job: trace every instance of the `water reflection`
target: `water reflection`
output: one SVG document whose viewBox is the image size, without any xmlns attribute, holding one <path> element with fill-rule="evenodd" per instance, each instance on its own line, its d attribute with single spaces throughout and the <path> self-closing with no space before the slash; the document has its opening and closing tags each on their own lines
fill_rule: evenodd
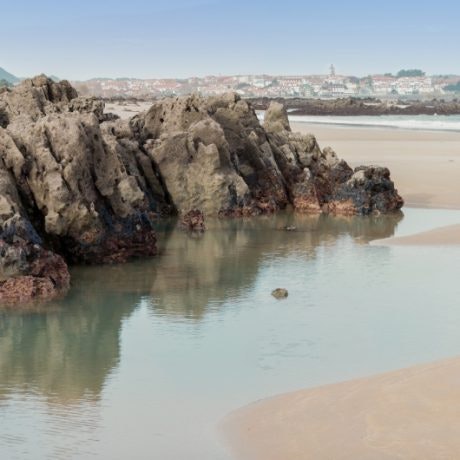
<svg viewBox="0 0 460 460">
<path fill-rule="evenodd" d="M 25 384 L 29 387 L 63 403 L 88 397 L 97 398 L 101 391 L 106 377 L 117 365 L 120 353 L 120 334 L 122 321 L 132 313 L 142 297 L 148 297 L 153 309 L 167 315 L 199 320 L 211 309 L 230 298 L 235 298 L 254 284 L 261 262 L 268 257 L 283 257 L 296 251 L 305 259 L 314 258 L 317 247 L 333 244 L 340 237 L 350 237 L 362 242 L 391 236 L 401 218 L 400 214 L 390 216 L 338 218 L 324 216 L 307 216 L 287 214 L 244 220 L 208 221 L 208 232 L 201 236 L 189 235 L 178 229 L 173 221 L 164 223 L 159 230 L 160 257 L 154 259 L 107 267 L 75 267 L 72 272 L 73 286 L 65 300 L 50 305 L 42 312 L 19 312 L 5 311 L 0 314 L 0 397 L 11 389 Z M 295 227 L 294 231 L 285 231 L 285 227 Z"/>
<path fill-rule="evenodd" d="M 120 349 L 119 340 L 122 319 L 132 313 L 136 305 L 136 296 L 116 293 L 100 289 L 95 286 L 82 285 L 72 290 L 60 309 L 55 309 L 53 304 L 49 313 L 23 313 L 4 312 L 0 314 L 0 398 L 12 389 L 26 385 L 28 389 L 45 395 L 56 402 L 65 404 L 82 399 L 98 399 L 107 375 L 118 365 Z"/>
<path fill-rule="evenodd" d="M 214 308 L 230 298 L 235 298 L 254 284 L 261 263 L 268 258 L 282 258 L 294 252 L 307 260 L 314 258 L 319 247 L 333 245 L 339 238 L 350 237 L 363 244 L 371 240 L 392 236 L 402 217 L 401 213 L 385 216 L 359 217 L 334 217 L 322 215 L 303 215 L 288 213 L 283 213 L 275 216 L 265 216 L 256 218 L 224 221 L 216 220 L 207 222 L 208 230 L 203 236 L 187 235 L 177 228 L 169 227 L 164 229 L 166 237 L 160 241 L 161 259 L 145 266 L 145 273 L 153 307 L 157 311 L 190 319 L 201 319 L 210 308 Z"/>
<path fill-rule="evenodd" d="M 280 261 L 294 254 L 306 263 L 314 262 L 320 248 L 332 246 L 342 239 L 353 239 L 357 244 L 393 235 L 402 215 L 342 218 L 323 216 L 307 216 L 287 214 L 244 220 L 207 221 L 207 233 L 201 236 L 189 235 L 178 229 L 173 221 L 162 222 L 158 229 L 160 255 L 155 258 L 118 266 L 100 267 L 76 267 L 72 269 L 72 289 L 67 297 L 38 311 L 0 311 L 0 458 L 11 458 L 26 449 L 29 454 L 17 458 L 87 458 L 81 449 L 91 449 L 89 441 L 97 439 L 95 432 L 99 429 L 111 437 L 110 429 L 113 418 L 101 420 L 99 414 L 104 413 L 104 389 L 119 367 L 123 346 L 121 340 L 124 322 L 132 317 L 141 304 L 147 304 L 153 316 L 162 318 L 165 323 L 181 322 L 202 324 L 215 311 L 229 305 L 229 300 L 236 302 L 253 288 L 262 269 L 270 259 Z M 164 399 L 159 390 L 162 372 L 158 372 L 155 378 L 148 378 L 152 398 Z M 108 406 L 116 415 L 120 399 L 109 399 Z M 133 387 L 128 386 L 127 394 L 120 390 L 124 403 L 131 400 Z M 126 414 L 129 410 L 127 405 L 120 411 Z M 164 453 L 171 446 L 165 441 Z M 286 232 L 285 227 L 296 227 Z M 147 328 L 146 334 L 154 333 Z"/>
</svg>

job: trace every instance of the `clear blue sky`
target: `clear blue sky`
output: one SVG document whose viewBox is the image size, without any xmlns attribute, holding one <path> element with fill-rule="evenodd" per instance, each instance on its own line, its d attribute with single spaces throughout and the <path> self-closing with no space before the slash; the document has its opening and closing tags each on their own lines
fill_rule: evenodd
<svg viewBox="0 0 460 460">
<path fill-rule="evenodd" d="M 460 73 L 460 1 L 388 0 L 384 1 L 292 0 L 220 0 L 48 0 L 34 1 L 4 0 L 0 12 L 0 66 L 21 77 L 43 72 L 71 79 L 85 79 L 97 76 L 153 78 L 158 77 L 183 77 L 195 75 L 260 73 L 279 74 L 326 73 L 330 64 L 334 63 L 338 73 L 361 75 L 380 72 L 394 72 L 402 68 L 421 68 L 430 73 Z"/>
</svg>

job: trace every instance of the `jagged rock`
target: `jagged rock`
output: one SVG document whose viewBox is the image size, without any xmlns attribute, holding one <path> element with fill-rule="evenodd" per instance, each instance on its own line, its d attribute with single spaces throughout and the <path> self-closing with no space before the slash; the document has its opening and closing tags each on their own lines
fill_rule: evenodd
<svg viewBox="0 0 460 460">
<path fill-rule="evenodd" d="M 68 272 L 64 261 L 74 263 L 102 263 L 123 262 L 132 257 L 156 254 L 156 243 L 152 219 L 178 212 L 189 229 L 204 229 L 204 216 L 240 216 L 274 212 L 289 205 L 302 212 L 329 212 L 350 214 L 393 211 L 400 208 L 402 203 L 386 168 L 370 167 L 353 170 L 330 149 L 320 149 L 314 136 L 291 133 L 285 109 L 278 104 L 271 105 L 262 128 L 252 106 L 233 93 L 207 99 L 196 95 L 158 101 L 146 112 L 124 122 L 104 113 L 104 103 L 91 98 L 80 98 L 67 81 L 56 83 L 41 75 L 0 94 L 0 301 L 34 296 L 47 298 L 61 293 L 68 285 Z"/>
<path fill-rule="evenodd" d="M 287 112 L 284 105 L 275 101 L 272 101 L 269 106 L 265 113 L 264 118 L 264 126 L 267 131 L 275 133 L 282 131 L 291 131 Z"/>
<path fill-rule="evenodd" d="M 196 96 L 166 99 L 155 103 L 146 114 L 133 120 L 133 128 L 145 142 L 144 146 L 161 172 L 166 188 L 179 212 L 185 213 L 192 209 L 201 209 L 205 214 L 244 215 L 274 211 L 287 205 L 288 199 L 282 175 L 278 168 L 265 133 L 251 107 L 233 93 L 221 97 L 207 98 Z"/>
<path fill-rule="evenodd" d="M 98 99 L 93 97 L 76 97 L 69 102 L 67 106 L 68 112 L 93 113 L 97 118 L 99 122 L 106 121 L 106 116 L 104 113 L 105 105 L 104 101 Z"/>
<path fill-rule="evenodd" d="M 385 213 L 391 210 L 396 210 L 401 208 L 403 204 L 402 198 L 398 195 L 393 183 L 390 178 L 390 172 L 388 168 L 371 166 L 370 167 L 360 166 L 354 170 L 353 175 L 346 181 L 339 184 L 335 189 L 328 203 L 326 211 L 345 214 L 358 214 Z"/>
<path fill-rule="evenodd" d="M 165 187 L 173 202 L 181 214 L 185 214 L 194 209 L 200 209 L 206 214 L 212 214 L 216 215 L 220 212 L 230 211 L 237 207 L 244 207 L 250 201 L 250 193 L 247 185 L 235 170 L 231 162 L 229 148 L 221 127 L 211 119 L 207 118 L 190 125 L 188 131 L 176 132 L 161 137 L 146 148 L 161 173 Z"/>
<path fill-rule="evenodd" d="M 103 106 L 97 102 L 75 99 L 76 93 L 66 82 L 54 83 L 41 77 L 26 82 L 3 96 L 8 104 L 8 123 L 5 128 L 0 128 L 0 226 L 2 230 L 0 241 L 8 257 L 0 260 L 0 270 L 14 279 L 3 283 L 3 292 L 8 287 L 10 294 L 2 292 L 0 299 L 12 300 L 19 290 L 14 287 L 24 285 L 25 292 L 37 297 L 50 297 L 68 287 L 68 283 L 58 283 L 45 269 L 37 271 L 38 262 L 28 263 L 30 258 L 44 262 L 55 256 L 55 265 L 60 267 L 61 255 L 69 262 L 101 263 L 126 261 L 130 257 L 156 254 L 156 241 L 151 218 L 172 206 L 165 197 L 152 162 L 133 137 L 128 124 L 121 126 L 114 122 L 101 123 Z M 18 299 L 25 300 L 22 294 Z"/>
<path fill-rule="evenodd" d="M 2 123 L 1 126 L 5 127 L 8 122 L 17 117 L 24 117 L 30 121 L 36 121 L 45 114 L 58 112 L 62 110 L 65 105 L 78 96 L 76 90 L 65 80 L 57 83 L 43 75 L 23 81 L 20 85 L 0 95 L 0 112 L 7 121 Z"/>
</svg>

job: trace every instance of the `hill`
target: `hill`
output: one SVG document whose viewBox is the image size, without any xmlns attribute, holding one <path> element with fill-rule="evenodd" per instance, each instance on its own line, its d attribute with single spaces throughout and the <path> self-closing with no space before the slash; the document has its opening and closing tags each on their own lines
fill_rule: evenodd
<svg viewBox="0 0 460 460">
<path fill-rule="evenodd" d="M 0 66 L 0 80 L 4 80 L 11 84 L 15 83 L 19 81 L 19 78 L 13 75 L 2 68 Z"/>
</svg>

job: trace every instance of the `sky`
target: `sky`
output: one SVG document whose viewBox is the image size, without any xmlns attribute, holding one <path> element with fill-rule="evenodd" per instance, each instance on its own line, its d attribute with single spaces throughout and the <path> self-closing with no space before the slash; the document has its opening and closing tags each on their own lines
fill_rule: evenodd
<svg viewBox="0 0 460 460">
<path fill-rule="evenodd" d="M 43 73 L 73 80 L 81 80 L 95 77 L 176 78 L 211 75 L 262 74 L 287 75 L 328 73 L 329 65 L 334 64 L 338 74 L 363 76 L 373 73 L 396 72 L 403 68 L 420 68 L 430 74 L 460 73 L 459 45 L 460 41 L 460 2 L 456 0 L 419 1 L 389 0 L 377 2 L 366 1 L 310 0 L 227 0 L 68 0 L 12 1 L 0 0 L 0 67 L 20 77 Z"/>
</svg>

